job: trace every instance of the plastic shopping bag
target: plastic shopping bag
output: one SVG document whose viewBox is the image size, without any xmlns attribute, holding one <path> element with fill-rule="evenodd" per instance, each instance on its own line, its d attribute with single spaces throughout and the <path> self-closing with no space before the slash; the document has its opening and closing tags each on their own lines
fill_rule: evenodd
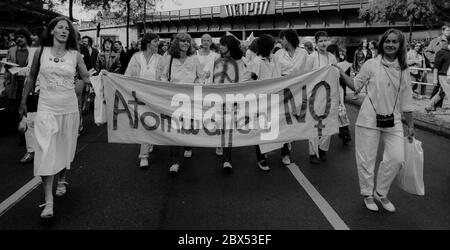
<svg viewBox="0 0 450 250">
<path fill-rule="evenodd" d="M 410 143 L 407 137 L 404 138 L 405 152 L 405 160 L 400 169 L 397 175 L 396 180 L 399 187 L 405 191 L 412 194 L 419 195 L 424 195 L 425 191 L 423 177 L 423 165 L 424 157 L 421 142 L 415 139 Z"/>
<path fill-rule="evenodd" d="M 107 122 L 106 111 L 106 103 L 104 99 L 104 91 L 103 86 L 101 81 L 101 77 L 102 76 L 99 75 L 90 77 L 90 78 L 94 91 L 95 95 L 94 104 L 94 121 L 98 126 L 102 124 Z"/>
</svg>

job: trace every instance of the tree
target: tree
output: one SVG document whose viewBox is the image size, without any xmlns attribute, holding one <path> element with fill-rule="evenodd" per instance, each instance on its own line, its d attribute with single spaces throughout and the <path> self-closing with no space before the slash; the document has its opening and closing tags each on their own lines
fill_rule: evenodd
<svg viewBox="0 0 450 250">
<path fill-rule="evenodd" d="M 412 41 L 412 35 L 413 27 L 418 23 L 424 24 L 427 28 L 431 28 L 439 23 L 450 19 L 449 13 L 450 9 L 450 3 L 446 0 L 387 0 L 373 0 L 361 9 L 359 14 L 360 18 L 364 18 L 369 23 L 384 21 L 394 22 L 399 19 L 407 19 L 409 26 L 409 41 Z"/>
</svg>

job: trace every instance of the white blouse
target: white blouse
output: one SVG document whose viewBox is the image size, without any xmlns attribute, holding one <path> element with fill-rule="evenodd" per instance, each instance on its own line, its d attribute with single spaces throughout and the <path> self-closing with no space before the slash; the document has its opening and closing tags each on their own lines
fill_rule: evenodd
<svg viewBox="0 0 450 250">
<path fill-rule="evenodd" d="M 293 72 L 305 71 L 306 62 L 308 57 L 308 54 L 306 50 L 299 47 L 297 47 L 294 52 L 294 53 L 293 57 L 290 56 L 288 51 L 285 49 L 280 49 L 273 55 L 276 59 L 276 61 L 280 64 L 281 74 L 282 76 L 291 74 Z"/>
<path fill-rule="evenodd" d="M 371 128 L 376 128 L 376 112 L 381 115 L 386 115 L 391 114 L 394 110 L 394 117 L 396 128 L 401 128 L 401 112 L 411 112 L 415 109 L 412 103 L 412 94 L 410 74 L 408 69 L 400 71 L 397 60 L 393 63 L 382 61 L 380 55 L 379 57 L 366 61 L 357 75 L 354 79 L 355 88 L 359 90 L 363 85 L 367 86 L 368 94 L 362 104 L 357 120 L 356 125 Z M 373 103 L 373 107 L 370 101 L 369 96 Z M 400 84 L 400 92 L 398 90 Z M 395 102 L 398 93 L 398 98 Z M 400 77 L 402 79 L 400 83 Z"/>
<path fill-rule="evenodd" d="M 307 59 L 306 66 L 306 71 L 318 69 L 329 65 L 336 64 L 337 64 L 337 60 L 335 56 L 329 52 L 325 53 L 327 54 L 322 54 L 317 51 L 315 51 L 309 55 Z"/>
<path fill-rule="evenodd" d="M 184 62 L 181 62 L 178 58 L 173 58 L 171 68 L 170 65 L 171 58 L 170 56 L 165 59 L 166 63 L 164 77 L 164 78 L 168 80 L 170 75 L 170 82 L 177 83 L 197 83 L 201 77 L 203 72 L 200 62 L 197 55 L 191 55 L 193 56 L 188 56 Z"/>
<path fill-rule="evenodd" d="M 279 64 L 276 61 L 273 57 L 269 60 L 260 56 L 256 56 L 249 64 L 247 68 L 249 72 L 251 72 L 257 75 L 257 79 L 259 80 L 270 79 L 281 77 L 280 68 Z"/>
<path fill-rule="evenodd" d="M 141 51 L 134 54 L 130 60 L 130 62 L 125 73 L 126 76 L 130 76 L 135 77 L 151 80 L 161 80 L 161 72 L 163 71 L 162 67 L 164 66 L 164 61 L 162 56 L 156 53 L 152 55 L 149 61 L 145 60 L 144 52 Z"/>
</svg>

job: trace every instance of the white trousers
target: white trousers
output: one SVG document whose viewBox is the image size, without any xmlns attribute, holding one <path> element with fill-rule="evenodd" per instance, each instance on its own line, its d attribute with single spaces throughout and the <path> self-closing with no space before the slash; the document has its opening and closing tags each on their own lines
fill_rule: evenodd
<svg viewBox="0 0 450 250">
<path fill-rule="evenodd" d="M 317 156 L 319 158 L 318 151 L 319 148 L 324 151 L 328 151 L 329 149 L 330 144 L 331 140 L 331 136 L 320 136 L 322 137 L 318 137 L 310 139 L 309 140 L 309 154 L 312 155 L 316 154 Z"/>
<path fill-rule="evenodd" d="M 34 118 L 36 114 L 36 112 L 29 112 L 28 114 L 27 112 L 27 117 L 24 117 L 28 129 L 26 130 L 25 135 L 26 144 L 27 152 L 31 153 L 34 152 L 35 152 L 36 145 L 36 141 L 34 129 Z"/>
<path fill-rule="evenodd" d="M 153 145 L 149 144 L 140 144 L 140 152 L 139 156 L 140 160 L 142 158 L 148 158 L 149 156 L 149 152 L 152 151 Z"/>
<path fill-rule="evenodd" d="M 401 123 L 392 128 L 374 129 L 356 126 L 355 131 L 355 147 L 356 161 L 359 179 L 361 194 L 365 196 L 373 195 L 374 189 L 375 164 L 376 162 L 378 146 L 380 138 L 384 147 L 383 158 L 379 166 L 377 176 L 377 182 L 376 191 L 383 196 L 387 195 L 391 184 L 396 176 L 404 159 L 404 146 L 403 129 Z"/>
</svg>

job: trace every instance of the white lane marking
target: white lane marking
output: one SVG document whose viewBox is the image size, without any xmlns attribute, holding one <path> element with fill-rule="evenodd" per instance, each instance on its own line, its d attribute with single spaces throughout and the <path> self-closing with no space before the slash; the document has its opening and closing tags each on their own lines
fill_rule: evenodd
<svg viewBox="0 0 450 250">
<path fill-rule="evenodd" d="M 287 166 L 288 168 L 300 184 L 308 194 L 335 230 L 350 230 L 350 229 L 329 204 L 320 194 L 309 181 L 300 170 L 298 166 L 294 163 Z"/>
<path fill-rule="evenodd" d="M 0 204 L 0 216 L 1 216 L 21 200 L 29 193 L 37 187 L 41 182 L 41 178 L 39 177 L 35 177 L 31 180 L 21 188 L 1 203 Z"/>
<path fill-rule="evenodd" d="M 4 214 L 21 200 L 38 186 L 41 184 L 41 177 L 37 176 L 32 179 L 17 191 L 1 203 L 0 204 L 0 217 Z M 89 144 L 90 143 L 85 143 L 87 144 L 82 147 L 76 151 L 75 155 L 76 155 L 86 148 Z M 94 139 L 98 138 L 101 135 L 106 131 L 102 130 Z"/>
</svg>

